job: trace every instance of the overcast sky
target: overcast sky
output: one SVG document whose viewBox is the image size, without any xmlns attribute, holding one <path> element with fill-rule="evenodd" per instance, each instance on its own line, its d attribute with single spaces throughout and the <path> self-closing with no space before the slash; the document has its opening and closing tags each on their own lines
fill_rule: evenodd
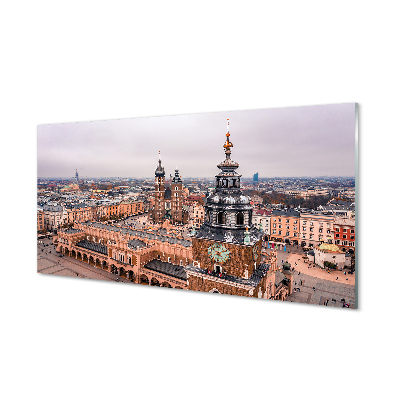
<svg viewBox="0 0 400 400">
<path fill-rule="evenodd" d="M 240 164 L 238 172 L 248 178 L 258 171 L 260 177 L 329 176 L 355 176 L 355 103 L 224 112 L 100 121 L 38 125 L 38 177 L 73 177 L 77 168 L 80 177 L 153 177 L 158 160 L 158 152 L 161 151 L 161 159 L 167 175 L 173 174 L 177 165 L 182 177 L 214 177 L 219 171 L 216 165 L 225 158 L 223 144 L 226 138 L 226 118 L 230 119 L 230 138 L 233 145 L 231 158 Z"/>
</svg>

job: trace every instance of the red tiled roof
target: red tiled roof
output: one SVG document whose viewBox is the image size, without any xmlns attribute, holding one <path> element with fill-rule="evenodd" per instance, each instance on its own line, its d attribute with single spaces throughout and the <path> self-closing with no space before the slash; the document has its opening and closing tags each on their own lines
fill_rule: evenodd
<svg viewBox="0 0 400 400">
<path fill-rule="evenodd" d="M 255 210 L 255 214 L 267 216 L 271 214 L 272 212 L 273 211 L 262 209 L 258 209 L 260 210 Z"/>
</svg>

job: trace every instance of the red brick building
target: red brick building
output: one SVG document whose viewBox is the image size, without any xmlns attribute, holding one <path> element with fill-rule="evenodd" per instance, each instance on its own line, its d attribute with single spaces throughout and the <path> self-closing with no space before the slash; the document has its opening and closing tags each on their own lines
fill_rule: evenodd
<svg viewBox="0 0 400 400">
<path fill-rule="evenodd" d="M 149 218 L 155 222 L 161 224 L 167 219 L 174 224 L 184 224 L 188 222 L 188 213 L 183 210 L 183 184 L 177 168 L 175 171 L 175 175 L 170 182 L 165 182 L 165 172 L 164 168 L 161 164 L 161 159 L 159 159 L 158 165 L 155 171 L 155 179 L 154 204 L 149 211 Z"/>
<path fill-rule="evenodd" d="M 337 218 L 333 224 L 334 234 L 334 243 L 342 250 L 353 254 L 355 250 L 355 239 L 356 235 L 355 230 L 355 219 L 351 218 Z"/>
</svg>

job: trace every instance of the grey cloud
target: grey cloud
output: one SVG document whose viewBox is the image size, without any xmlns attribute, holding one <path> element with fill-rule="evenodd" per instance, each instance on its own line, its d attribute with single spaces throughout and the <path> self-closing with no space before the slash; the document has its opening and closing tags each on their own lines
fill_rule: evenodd
<svg viewBox="0 0 400 400">
<path fill-rule="evenodd" d="M 38 177 L 72 177 L 77 167 L 81 176 L 95 177 L 99 176 L 152 177 L 157 163 L 159 150 L 168 176 L 178 166 L 183 177 L 214 176 L 218 171 L 216 166 L 224 157 L 223 146 L 226 130 L 226 119 L 230 117 L 230 131 L 233 144 L 232 158 L 240 164 L 239 172 L 244 176 L 249 176 L 258 171 L 261 176 L 299 176 L 338 175 L 355 176 L 355 104 L 343 104 L 225 112 L 101 121 L 55 124 L 38 126 Z"/>
</svg>

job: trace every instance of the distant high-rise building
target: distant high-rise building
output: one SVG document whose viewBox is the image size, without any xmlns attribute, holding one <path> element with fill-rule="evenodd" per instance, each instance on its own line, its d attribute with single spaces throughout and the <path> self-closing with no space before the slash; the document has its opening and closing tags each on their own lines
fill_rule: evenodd
<svg viewBox="0 0 400 400">
<path fill-rule="evenodd" d="M 258 182 L 259 178 L 258 180 L 259 175 L 258 172 L 257 173 L 253 175 L 253 182 Z"/>
<path fill-rule="evenodd" d="M 76 168 L 75 179 L 75 180 L 78 184 L 79 180 L 79 176 Z"/>
</svg>

